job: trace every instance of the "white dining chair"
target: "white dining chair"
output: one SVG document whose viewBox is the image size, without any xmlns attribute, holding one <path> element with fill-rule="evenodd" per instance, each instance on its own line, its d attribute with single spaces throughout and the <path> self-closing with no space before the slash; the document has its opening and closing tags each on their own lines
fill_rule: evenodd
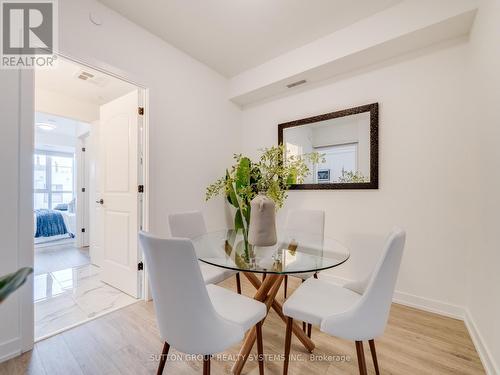
<svg viewBox="0 0 500 375">
<path fill-rule="evenodd" d="M 283 314 L 288 317 L 285 341 L 285 360 L 283 374 L 287 374 L 288 369 L 293 319 L 297 319 L 320 327 L 322 332 L 342 338 L 355 341 L 360 374 L 365 375 L 367 371 L 362 342 L 368 339 L 376 374 L 380 374 L 375 349 L 375 338 L 383 334 L 386 326 L 403 252 L 405 241 L 405 231 L 395 227 L 387 239 L 382 255 L 374 269 L 365 288 L 363 283 L 356 284 L 359 293 L 347 288 L 338 286 L 319 279 L 308 279 L 290 296 L 283 306 Z"/>
<path fill-rule="evenodd" d="M 286 220 L 285 229 L 286 234 L 289 240 L 294 240 L 300 243 L 301 242 L 306 243 L 320 249 L 323 247 L 325 212 L 322 210 L 296 209 L 288 212 Z M 316 272 L 311 272 L 307 273 L 301 273 L 285 275 L 284 280 L 284 297 L 286 300 L 287 296 L 288 276 L 300 278 L 303 282 L 311 277 L 317 278 L 318 276 Z M 309 338 L 311 338 L 312 330 L 312 326 L 303 322 L 303 329 L 307 334 Z"/>
<path fill-rule="evenodd" d="M 256 325 L 259 368 L 260 374 L 264 373 L 261 321 L 266 316 L 267 310 L 263 303 L 215 285 L 205 285 L 198 263 L 192 242 L 185 238 L 162 239 L 140 231 L 139 239 L 146 263 L 160 335 L 164 345 L 157 373 L 162 375 L 170 346 L 184 353 L 194 355 L 204 355 L 204 374 L 210 374 L 210 355 L 223 351 L 242 340 L 246 331 Z"/>
<path fill-rule="evenodd" d="M 205 221 L 202 213 L 198 211 L 190 211 L 186 212 L 178 213 L 168 215 L 170 230 L 172 236 L 178 238 L 187 238 L 192 239 L 207 233 Z M 241 284 L 239 272 L 220 268 L 201 262 L 199 263 L 205 284 L 217 284 L 235 275 L 237 291 L 241 295 Z"/>
</svg>

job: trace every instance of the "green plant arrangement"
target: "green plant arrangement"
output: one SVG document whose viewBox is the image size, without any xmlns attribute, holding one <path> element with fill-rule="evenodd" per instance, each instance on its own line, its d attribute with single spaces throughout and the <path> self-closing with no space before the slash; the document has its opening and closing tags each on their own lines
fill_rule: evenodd
<svg viewBox="0 0 500 375">
<path fill-rule="evenodd" d="M 13 273 L 0 277 L 0 304 L 11 294 L 24 284 L 28 277 L 33 271 L 33 269 L 28 267 L 24 267 Z"/>
<path fill-rule="evenodd" d="M 339 177 L 339 182 L 342 183 L 359 183 L 368 182 L 368 179 L 364 176 L 358 171 L 347 171 L 343 170 L 342 172 L 342 176 Z"/>
<path fill-rule="evenodd" d="M 223 193 L 228 201 L 236 210 L 234 220 L 235 229 L 243 232 L 245 248 L 245 253 L 248 254 L 249 247 L 247 239 L 250 219 L 250 203 L 257 194 L 264 193 L 275 202 L 276 208 L 281 208 L 287 197 L 287 191 L 292 184 L 301 183 L 310 172 L 308 165 L 318 163 L 323 159 L 322 155 L 315 152 L 299 156 L 285 156 L 285 149 L 283 145 L 263 149 L 259 161 L 253 161 L 249 158 L 240 154 L 234 154 L 235 163 L 230 169 L 226 170 L 226 175 L 207 187 L 206 192 L 206 201 Z"/>
</svg>

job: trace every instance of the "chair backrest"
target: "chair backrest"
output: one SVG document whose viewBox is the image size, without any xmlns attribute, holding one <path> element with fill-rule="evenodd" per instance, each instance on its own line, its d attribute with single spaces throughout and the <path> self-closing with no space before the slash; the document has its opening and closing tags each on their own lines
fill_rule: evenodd
<svg viewBox="0 0 500 375">
<path fill-rule="evenodd" d="M 225 350 L 228 346 L 242 339 L 244 335 L 243 328 L 223 318 L 215 311 L 204 283 L 193 245 L 190 240 L 177 238 L 167 239 L 158 238 L 144 232 L 140 232 L 139 241 L 144 253 L 161 338 L 180 351 L 189 354 L 211 354 Z"/>
<path fill-rule="evenodd" d="M 384 332 L 387 322 L 404 249 L 406 233 L 400 228 L 394 228 L 387 240 L 381 257 L 375 267 L 365 290 L 361 298 L 357 304 L 344 313 L 335 315 L 324 319 L 321 325 L 321 329 L 329 333 L 345 338 L 355 340 L 369 340 L 381 335 Z"/>
<path fill-rule="evenodd" d="M 324 232 L 324 228 L 325 212 L 321 210 L 297 209 L 295 210 L 290 210 L 288 213 L 285 227 L 287 231 L 293 231 L 299 233 L 305 233 L 313 235 L 318 235 L 323 236 Z"/>
<path fill-rule="evenodd" d="M 323 251 L 324 239 L 324 230 L 325 212 L 321 210 L 297 209 L 295 210 L 290 210 L 288 213 L 285 227 L 286 241 L 295 240 L 293 241 L 298 241 L 302 252 L 310 252 L 315 253 L 318 251 Z M 307 247 L 302 246 L 307 245 Z"/>
<path fill-rule="evenodd" d="M 187 238 L 191 239 L 202 235 L 208 232 L 207 231 L 203 215 L 200 211 L 190 211 L 186 212 L 171 214 L 168 215 L 170 230 L 172 237 L 183 238 Z"/>
</svg>

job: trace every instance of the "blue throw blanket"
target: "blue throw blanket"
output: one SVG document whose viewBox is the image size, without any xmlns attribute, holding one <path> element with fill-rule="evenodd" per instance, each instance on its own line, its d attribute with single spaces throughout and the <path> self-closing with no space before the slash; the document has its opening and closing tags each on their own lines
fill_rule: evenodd
<svg viewBox="0 0 500 375">
<path fill-rule="evenodd" d="M 37 230 L 36 231 L 35 238 L 42 237 L 51 237 L 51 236 L 67 234 L 68 232 L 61 212 L 53 210 L 45 209 L 39 209 L 35 210 Z"/>
</svg>

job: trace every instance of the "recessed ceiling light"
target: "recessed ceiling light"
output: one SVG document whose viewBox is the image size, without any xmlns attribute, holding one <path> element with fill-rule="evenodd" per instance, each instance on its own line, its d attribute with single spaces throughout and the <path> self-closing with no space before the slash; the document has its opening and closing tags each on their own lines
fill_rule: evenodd
<svg viewBox="0 0 500 375">
<path fill-rule="evenodd" d="M 36 123 L 36 126 L 40 129 L 46 131 L 50 131 L 55 129 L 56 127 L 56 125 L 48 123 L 44 123 L 40 122 L 41 123 Z"/>
</svg>

